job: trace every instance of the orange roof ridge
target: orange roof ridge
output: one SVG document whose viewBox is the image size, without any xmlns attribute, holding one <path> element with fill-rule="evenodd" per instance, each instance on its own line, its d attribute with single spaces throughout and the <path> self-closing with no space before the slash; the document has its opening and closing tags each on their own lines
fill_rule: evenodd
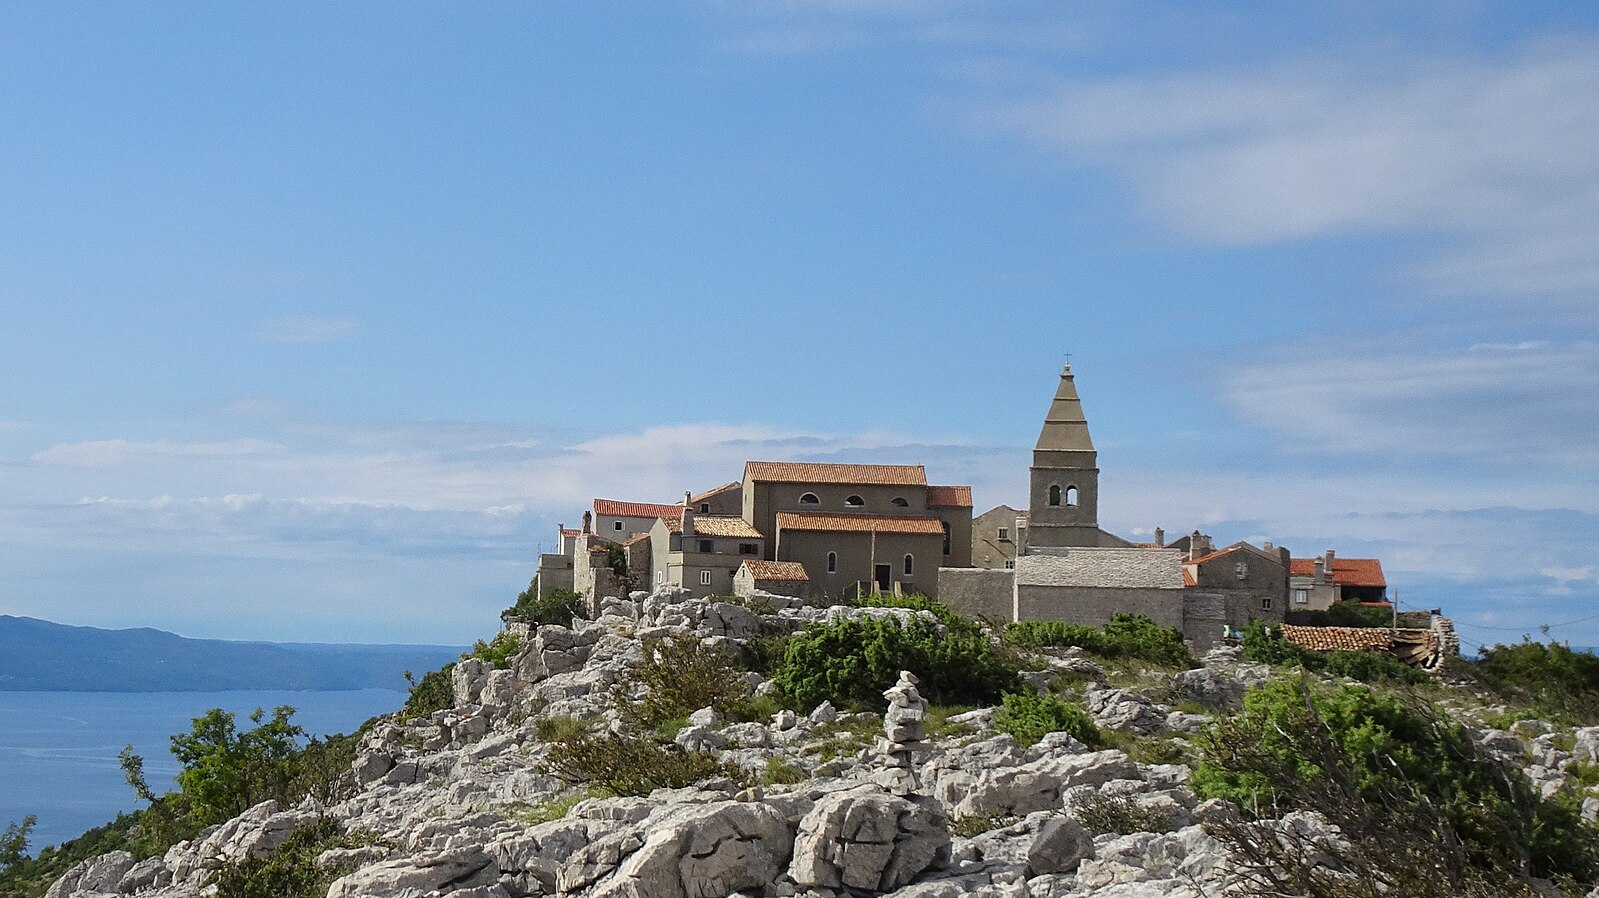
<svg viewBox="0 0 1599 898">
<path fill-rule="evenodd" d="M 596 498 L 593 505 L 595 516 L 656 518 L 680 514 L 683 507 L 680 503 L 676 504 L 668 504 L 646 503 Z"/>
<path fill-rule="evenodd" d="M 777 526 L 781 530 L 844 532 L 870 532 L 942 535 L 944 524 L 940 519 L 933 517 L 909 516 L 887 516 L 817 513 L 780 512 L 777 516 Z"/>
<path fill-rule="evenodd" d="M 772 482 L 805 483 L 829 483 L 875 485 L 927 486 L 925 468 L 920 465 L 846 464 L 828 463 L 748 461 L 745 467 L 745 479 Z"/>
</svg>

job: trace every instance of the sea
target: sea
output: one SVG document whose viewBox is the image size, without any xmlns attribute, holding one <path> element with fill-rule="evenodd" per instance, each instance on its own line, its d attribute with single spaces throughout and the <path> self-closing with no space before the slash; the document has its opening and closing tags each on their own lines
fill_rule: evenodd
<svg viewBox="0 0 1599 898">
<path fill-rule="evenodd" d="M 353 731 L 369 718 L 398 709 L 407 697 L 403 691 L 382 689 L 317 692 L 271 691 L 116 693 L 93 692 L 0 692 L 0 829 L 31 814 L 38 818 L 28 844 L 30 855 L 45 845 L 62 843 L 141 805 L 125 782 L 118 760 L 119 752 L 130 743 L 145 760 L 146 779 L 157 792 L 174 786 L 178 766 L 170 753 L 170 736 L 190 729 L 191 720 L 216 707 L 235 713 L 240 730 L 251 726 L 247 718 L 252 711 L 286 705 L 297 709 L 293 721 L 316 737 Z"/>
</svg>

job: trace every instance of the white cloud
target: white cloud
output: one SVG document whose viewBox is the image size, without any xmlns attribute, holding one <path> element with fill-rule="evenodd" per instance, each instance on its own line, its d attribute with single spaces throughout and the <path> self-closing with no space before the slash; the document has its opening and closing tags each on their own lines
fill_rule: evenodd
<svg viewBox="0 0 1599 898">
<path fill-rule="evenodd" d="M 118 439 L 57 444 L 34 454 L 32 460 L 45 465 L 93 468 L 110 468 L 159 459 L 190 458 L 235 459 L 242 456 L 264 455 L 283 451 L 283 446 L 252 438 L 241 438 L 217 442 L 133 441 Z"/>
<path fill-rule="evenodd" d="M 1250 424 L 1280 436 L 1296 449 L 1337 453 L 1438 458 L 1467 457 L 1521 466 L 1557 466 L 1588 470 L 1599 463 L 1599 344 L 1538 342 L 1478 345 L 1452 351 L 1369 346 L 1352 356 L 1341 341 L 1336 349 L 1317 342 L 1296 346 L 1274 359 L 1240 366 L 1222 375 L 1220 398 Z"/>
<path fill-rule="evenodd" d="M 1467 62 L 1402 60 L 1364 56 L 1224 73 L 1192 72 L 1114 81 L 1072 81 L 1021 100 L 991 102 L 975 116 L 979 124 L 1063 151 L 1081 162 L 1116 169 L 1158 220 L 1194 239 L 1225 244 L 1256 244 L 1332 235 L 1390 232 L 1445 234 L 1455 241 L 1417 271 L 1436 289 L 1474 293 L 1593 293 L 1599 278 L 1599 153 L 1599 44 L 1591 40 L 1532 43 L 1510 58 Z"/>
<path fill-rule="evenodd" d="M 335 342 L 353 338 L 359 334 L 359 326 L 353 320 L 309 317 L 280 318 L 266 323 L 261 329 L 260 338 L 269 343 L 306 344 Z"/>
</svg>

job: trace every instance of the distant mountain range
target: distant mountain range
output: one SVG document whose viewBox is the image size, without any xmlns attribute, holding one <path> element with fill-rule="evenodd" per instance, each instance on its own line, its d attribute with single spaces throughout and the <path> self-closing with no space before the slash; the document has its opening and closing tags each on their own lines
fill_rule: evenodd
<svg viewBox="0 0 1599 898">
<path fill-rule="evenodd" d="M 422 645 L 292 644 L 193 639 L 150 628 L 114 630 L 64 625 L 31 618 L 0 615 L 0 691 L 104 691 L 113 692 L 214 691 L 255 689 L 328 691 L 370 688 L 405 689 L 404 671 L 409 670 L 417 677 L 459 657 L 461 647 Z"/>
</svg>

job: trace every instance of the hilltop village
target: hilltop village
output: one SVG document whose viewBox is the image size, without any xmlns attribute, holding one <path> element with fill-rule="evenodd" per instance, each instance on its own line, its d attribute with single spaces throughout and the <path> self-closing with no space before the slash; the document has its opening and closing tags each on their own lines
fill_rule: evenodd
<svg viewBox="0 0 1599 898">
<path fill-rule="evenodd" d="M 766 592 L 824 604 L 875 593 L 934 597 L 964 615 L 999 622 L 1049 620 L 1101 627 L 1116 613 L 1138 613 L 1181 631 L 1192 650 L 1202 654 L 1257 619 L 1281 625 L 1290 611 L 1323 611 L 1342 601 L 1390 609 L 1386 583 L 1379 559 L 1339 557 L 1332 548 L 1311 557 L 1294 557 L 1285 546 L 1239 542 L 1219 548 L 1198 529 L 1171 541 L 1156 527 L 1153 542 L 1134 542 L 1100 528 L 1098 457 L 1069 362 L 1065 363 L 1034 448 L 1026 508 L 1001 505 L 975 516 L 970 486 L 930 484 L 924 466 L 747 461 L 741 478 L 667 504 L 596 498 L 577 529 L 558 526 L 558 551 L 539 556 L 536 581 L 539 595 L 573 589 L 595 609 L 602 598 L 673 586 L 700 597 Z"/>
</svg>

